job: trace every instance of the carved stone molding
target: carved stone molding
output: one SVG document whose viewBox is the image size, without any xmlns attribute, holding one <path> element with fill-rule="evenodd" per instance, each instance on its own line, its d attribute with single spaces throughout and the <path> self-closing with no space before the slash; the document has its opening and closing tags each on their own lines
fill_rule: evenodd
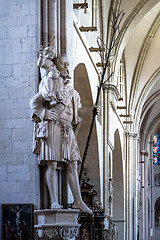
<svg viewBox="0 0 160 240">
<path fill-rule="evenodd" d="M 138 135 L 139 137 L 138 133 L 132 132 L 128 132 L 124 135 L 126 135 L 126 137 L 136 139 L 138 139 Z"/>
<path fill-rule="evenodd" d="M 108 145 L 112 151 L 114 151 L 114 147 L 110 141 L 109 140 L 108 138 L 107 143 Z"/>
<path fill-rule="evenodd" d="M 148 152 L 145 150 L 141 150 L 140 155 L 143 156 L 148 156 Z"/>
<path fill-rule="evenodd" d="M 104 84 L 103 87 L 104 90 L 113 94 L 116 100 L 119 100 L 120 96 L 120 94 L 116 86 L 112 84 Z"/>
<path fill-rule="evenodd" d="M 37 219 L 38 224 L 34 226 L 36 233 L 41 240 L 66 240 L 74 238 L 78 236 L 79 232 L 79 227 L 81 226 L 78 222 L 78 217 L 79 209 L 43 209 L 41 210 L 35 210 L 35 215 Z"/>
<path fill-rule="evenodd" d="M 62 226 L 58 227 L 52 226 L 54 227 L 46 227 L 38 229 L 36 229 L 36 232 L 39 238 L 45 240 L 66 240 L 74 238 L 78 236 L 79 230 L 79 226 Z"/>
</svg>

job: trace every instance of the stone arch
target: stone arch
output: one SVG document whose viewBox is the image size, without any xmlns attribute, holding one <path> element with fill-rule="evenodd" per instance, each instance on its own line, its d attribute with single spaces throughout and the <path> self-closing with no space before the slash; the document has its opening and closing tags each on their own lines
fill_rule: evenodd
<svg viewBox="0 0 160 240">
<path fill-rule="evenodd" d="M 158 92 L 153 95 L 154 97 L 154 99 L 153 98 L 153 97 L 147 100 L 147 101 L 145 104 L 146 97 L 153 85 L 154 85 L 159 78 L 160 74 L 160 68 L 158 69 L 157 69 L 145 85 L 141 94 L 137 102 L 135 113 L 135 119 L 137 123 L 139 122 L 141 114 L 142 114 L 142 109 L 144 105 L 145 107 L 144 111 L 145 109 L 146 111 L 146 106 L 150 106 L 149 107 L 155 102 L 154 100 L 155 99 L 157 101 L 159 97 L 159 92 Z"/>
<path fill-rule="evenodd" d="M 120 239 L 124 239 L 124 190 L 123 171 L 122 152 L 121 146 L 120 137 L 118 129 L 117 129 L 114 134 L 114 142 L 113 161 L 113 221 L 115 222 L 119 229 L 119 235 Z"/>
<path fill-rule="evenodd" d="M 91 142 L 89 147 L 85 164 L 91 184 L 93 184 L 95 189 L 98 193 L 99 195 L 100 191 L 99 172 L 99 166 L 98 147 L 98 143 L 97 139 L 96 126 L 94 126 L 93 133 L 92 132 Z M 85 64 L 81 63 L 76 66 L 76 67 L 74 71 L 74 85 L 75 89 L 79 92 L 81 99 L 82 106 L 86 107 L 88 106 L 92 106 L 93 104 L 90 83 L 87 71 Z M 90 116 L 88 116 L 82 120 L 82 122 L 77 138 L 79 149 L 80 149 L 81 157 L 83 157 L 83 155 L 90 127 L 92 116 L 88 115 Z"/>
<path fill-rule="evenodd" d="M 160 128 L 160 112 L 149 124 L 146 128 L 146 132 L 143 138 L 144 140 L 143 144 L 144 148 L 146 148 L 148 144 L 149 140 L 153 138 L 153 134 L 155 133 L 158 128 Z"/>
<path fill-rule="evenodd" d="M 147 114 L 148 116 L 148 113 L 152 108 L 156 102 L 160 100 L 160 90 L 159 90 L 156 92 L 144 103 L 141 114 L 139 126 L 142 126 L 142 123 L 146 117 Z"/>
</svg>

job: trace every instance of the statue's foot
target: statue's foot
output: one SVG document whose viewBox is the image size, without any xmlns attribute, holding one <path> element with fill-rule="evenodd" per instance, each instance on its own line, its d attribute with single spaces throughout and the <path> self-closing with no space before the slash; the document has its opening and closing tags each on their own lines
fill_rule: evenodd
<svg viewBox="0 0 160 240">
<path fill-rule="evenodd" d="M 51 205 L 51 209 L 62 209 L 64 207 L 56 202 L 52 202 Z"/>
<path fill-rule="evenodd" d="M 84 212 L 92 215 L 93 213 L 91 209 L 89 208 L 88 207 L 83 201 L 82 201 L 78 203 L 75 202 L 72 204 L 72 208 L 75 209 L 79 209 Z"/>
</svg>

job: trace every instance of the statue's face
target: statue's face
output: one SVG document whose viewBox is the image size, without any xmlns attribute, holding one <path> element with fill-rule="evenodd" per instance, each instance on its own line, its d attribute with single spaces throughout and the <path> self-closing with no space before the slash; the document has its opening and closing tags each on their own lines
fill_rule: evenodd
<svg viewBox="0 0 160 240">
<path fill-rule="evenodd" d="M 56 53 L 54 48 L 48 47 L 47 46 L 44 50 L 44 54 L 47 59 L 53 59 L 54 58 Z"/>
<path fill-rule="evenodd" d="M 62 70 L 61 68 L 60 74 L 63 79 L 69 78 L 68 77 L 69 73 L 67 69 L 63 68 Z"/>
<path fill-rule="evenodd" d="M 67 58 L 68 57 L 62 56 L 58 59 L 57 64 L 57 68 L 60 72 L 63 68 L 63 70 L 70 71 L 68 70 L 69 64 L 69 62 Z"/>
</svg>

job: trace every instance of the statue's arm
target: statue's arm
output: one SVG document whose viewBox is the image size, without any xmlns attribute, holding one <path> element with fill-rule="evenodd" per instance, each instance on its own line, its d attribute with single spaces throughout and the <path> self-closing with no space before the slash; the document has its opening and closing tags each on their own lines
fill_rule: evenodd
<svg viewBox="0 0 160 240">
<path fill-rule="evenodd" d="M 41 67 L 43 64 L 43 57 L 44 56 L 40 55 L 37 61 L 37 66 Z"/>
<path fill-rule="evenodd" d="M 100 106 L 95 105 L 88 107 L 82 107 L 80 98 L 79 94 L 75 89 L 76 102 L 78 103 L 76 103 L 78 110 L 78 117 L 83 118 L 86 116 L 90 115 L 94 113 L 97 115 L 99 115 L 100 111 Z"/>
<path fill-rule="evenodd" d="M 43 120 L 44 116 L 45 109 L 44 109 L 43 105 L 43 101 L 41 92 L 38 92 L 30 101 L 30 108 L 32 109 L 34 116 L 31 118 L 33 118 L 34 121 L 34 117 L 35 116 L 36 116 L 41 120 Z"/>
<path fill-rule="evenodd" d="M 91 107 L 81 107 L 78 111 L 80 117 L 82 117 L 82 118 L 89 115 L 93 112 L 93 108 Z"/>
<path fill-rule="evenodd" d="M 98 106 L 94 106 L 96 105 L 89 107 L 83 107 L 79 108 L 78 112 L 80 117 L 82 118 L 89 115 L 93 113 L 94 110 L 95 112 L 96 113 L 94 114 L 99 115 L 100 111 L 100 107 Z"/>
<path fill-rule="evenodd" d="M 44 57 L 41 53 L 41 55 L 39 55 L 39 57 L 37 61 L 37 66 L 41 68 L 41 67 L 47 69 L 48 68 L 47 63 L 46 57 L 45 59 Z"/>
<path fill-rule="evenodd" d="M 57 115 L 54 111 L 55 110 L 52 110 L 44 108 L 43 104 L 44 100 L 42 96 L 42 93 L 40 92 L 36 94 L 30 101 L 30 106 L 33 112 L 32 120 L 34 121 L 41 120 L 41 121 L 46 120 L 56 120 L 58 116 Z M 37 118 L 35 117 L 38 117 L 38 120 Z"/>
</svg>

